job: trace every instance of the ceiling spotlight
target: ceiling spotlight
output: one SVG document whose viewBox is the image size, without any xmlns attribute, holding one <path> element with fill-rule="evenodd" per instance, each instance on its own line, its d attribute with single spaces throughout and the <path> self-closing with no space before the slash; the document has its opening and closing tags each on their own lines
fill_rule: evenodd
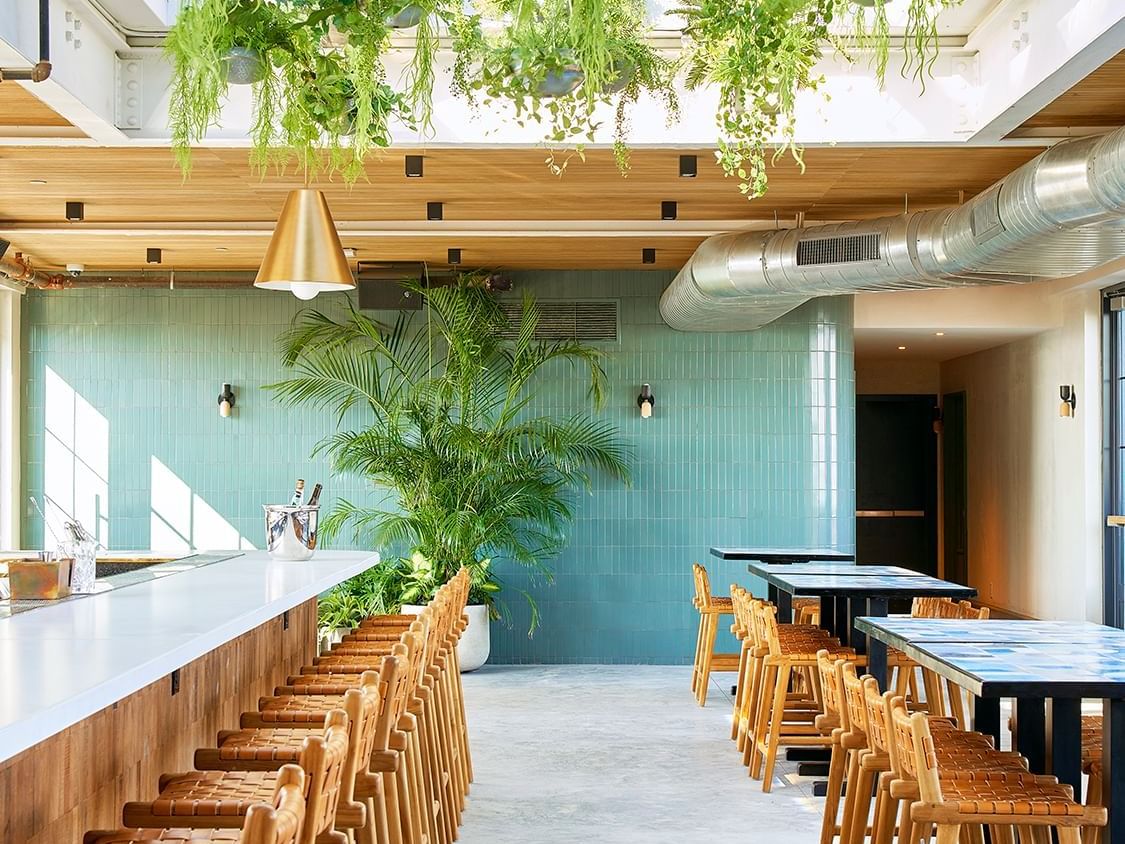
<svg viewBox="0 0 1125 844">
<path fill-rule="evenodd" d="M 642 248 L 642 264 L 654 264 L 656 261 L 656 248 Z"/>
<path fill-rule="evenodd" d="M 146 248 L 146 263 L 151 264 L 158 264 L 162 263 L 162 250 L 159 248 Z"/>
<path fill-rule="evenodd" d="M 84 218 L 84 203 L 76 201 L 67 201 L 65 204 L 65 216 L 68 221 L 75 222 L 81 222 Z"/>
<path fill-rule="evenodd" d="M 343 252 L 344 256 L 349 259 L 357 257 L 357 249 L 350 247 L 344 247 Z"/>
<path fill-rule="evenodd" d="M 451 265 L 459 265 L 461 262 L 461 248 L 449 248 L 447 252 L 447 262 Z"/>
<path fill-rule="evenodd" d="M 215 251 L 223 252 L 227 252 L 230 251 L 228 247 L 222 246 L 217 246 L 216 248 L 215 246 Z"/>
<path fill-rule="evenodd" d="M 942 337 L 940 336 L 945 336 L 945 332 L 941 331 L 937 331 L 939 332 L 935 332 L 935 336 Z"/>
<path fill-rule="evenodd" d="M 677 201 L 661 201 L 661 220 L 677 220 Z"/>
<path fill-rule="evenodd" d="M 35 185 L 44 185 L 48 184 L 47 180 L 37 178 L 29 180 L 29 183 Z"/>
<path fill-rule="evenodd" d="M 903 345 L 901 345 L 897 347 L 899 351 L 907 350 L 907 346 Z"/>
<path fill-rule="evenodd" d="M 423 175 L 423 156 L 417 155 L 407 155 L 405 158 L 405 176 L 413 178 L 421 178 Z"/>
<path fill-rule="evenodd" d="M 683 178 L 693 178 L 697 176 L 697 155 L 679 155 L 679 176 Z"/>
<path fill-rule="evenodd" d="M 426 215 L 426 219 L 430 221 L 439 221 L 443 219 L 443 202 L 427 202 Z"/>
</svg>

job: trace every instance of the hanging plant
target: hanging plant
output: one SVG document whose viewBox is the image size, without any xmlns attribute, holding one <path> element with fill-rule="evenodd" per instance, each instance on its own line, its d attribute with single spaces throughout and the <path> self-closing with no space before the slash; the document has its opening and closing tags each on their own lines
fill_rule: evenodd
<svg viewBox="0 0 1125 844">
<path fill-rule="evenodd" d="M 751 199 L 765 193 L 768 184 L 767 167 L 788 153 L 803 171 L 802 150 L 795 137 L 796 104 L 802 92 L 817 90 L 825 80 L 815 69 L 826 44 L 843 50 L 848 40 L 871 50 L 876 74 L 881 84 L 889 61 L 890 35 L 884 0 L 774 0 L 770 2 L 715 0 L 692 0 L 676 11 L 686 19 L 684 63 L 688 88 L 718 87 L 717 123 L 720 131 L 717 158 L 726 175 L 738 177 L 741 191 Z M 939 45 L 936 19 L 941 11 L 959 4 L 962 0 L 909 0 L 904 39 L 905 59 L 903 72 L 922 83 L 933 67 Z M 845 40 L 849 14 L 853 20 L 852 38 Z M 873 21 L 868 27 L 867 11 L 872 11 Z"/>
<path fill-rule="evenodd" d="M 678 115 L 671 64 L 648 43 L 644 4 L 638 0 L 499 0 L 487 14 L 504 22 L 498 31 L 485 35 L 476 19 L 474 34 L 466 33 L 460 44 L 467 54 L 455 70 L 454 89 L 486 105 L 502 101 L 512 107 L 517 125 L 541 124 L 546 127 L 544 141 L 555 149 L 569 149 L 581 156 L 584 144 L 593 142 L 601 121 L 600 108 L 615 113 L 615 149 L 622 172 L 627 170 L 628 111 L 644 90 L 663 97 L 671 121 Z M 552 152 L 547 163 L 557 173 L 564 171 L 568 158 Z"/>
</svg>

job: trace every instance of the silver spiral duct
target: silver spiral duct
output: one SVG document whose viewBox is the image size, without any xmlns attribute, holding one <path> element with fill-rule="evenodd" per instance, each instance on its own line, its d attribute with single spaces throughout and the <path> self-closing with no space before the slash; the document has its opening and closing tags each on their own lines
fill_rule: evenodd
<svg viewBox="0 0 1125 844">
<path fill-rule="evenodd" d="M 737 331 L 758 329 L 814 297 L 881 291 L 944 288 L 1029 281 L 1074 275 L 1125 255 L 1125 128 L 1108 134 L 1060 142 L 957 208 L 917 212 L 854 222 L 776 231 L 720 234 L 704 241 L 662 295 L 659 309 L 667 325 L 683 331 Z"/>
</svg>

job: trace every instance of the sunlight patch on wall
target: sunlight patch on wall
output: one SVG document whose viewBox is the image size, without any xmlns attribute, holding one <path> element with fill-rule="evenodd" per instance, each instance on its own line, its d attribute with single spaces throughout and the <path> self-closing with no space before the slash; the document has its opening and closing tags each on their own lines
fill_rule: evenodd
<svg viewBox="0 0 1125 844">
<path fill-rule="evenodd" d="M 184 481 L 154 455 L 151 459 L 151 487 L 150 546 L 154 551 L 184 553 L 202 550 L 255 550 L 255 546 L 239 534 L 237 529 L 200 496 L 192 491 Z"/>
<path fill-rule="evenodd" d="M 109 421 L 50 367 L 45 367 L 44 484 L 45 511 L 54 530 L 58 531 L 64 521 L 74 517 L 104 545 L 109 544 Z"/>
</svg>

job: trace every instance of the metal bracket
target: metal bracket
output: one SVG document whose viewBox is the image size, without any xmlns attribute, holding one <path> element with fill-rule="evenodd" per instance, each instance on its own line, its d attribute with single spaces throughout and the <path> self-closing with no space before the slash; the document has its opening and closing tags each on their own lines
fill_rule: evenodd
<svg viewBox="0 0 1125 844">
<path fill-rule="evenodd" d="M 115 111 L 114 118 L 116 127 L 125 130 L 142 128 L 143 61 L 139 58 L 116 56 L 115 61 Z"/>
</svg>

